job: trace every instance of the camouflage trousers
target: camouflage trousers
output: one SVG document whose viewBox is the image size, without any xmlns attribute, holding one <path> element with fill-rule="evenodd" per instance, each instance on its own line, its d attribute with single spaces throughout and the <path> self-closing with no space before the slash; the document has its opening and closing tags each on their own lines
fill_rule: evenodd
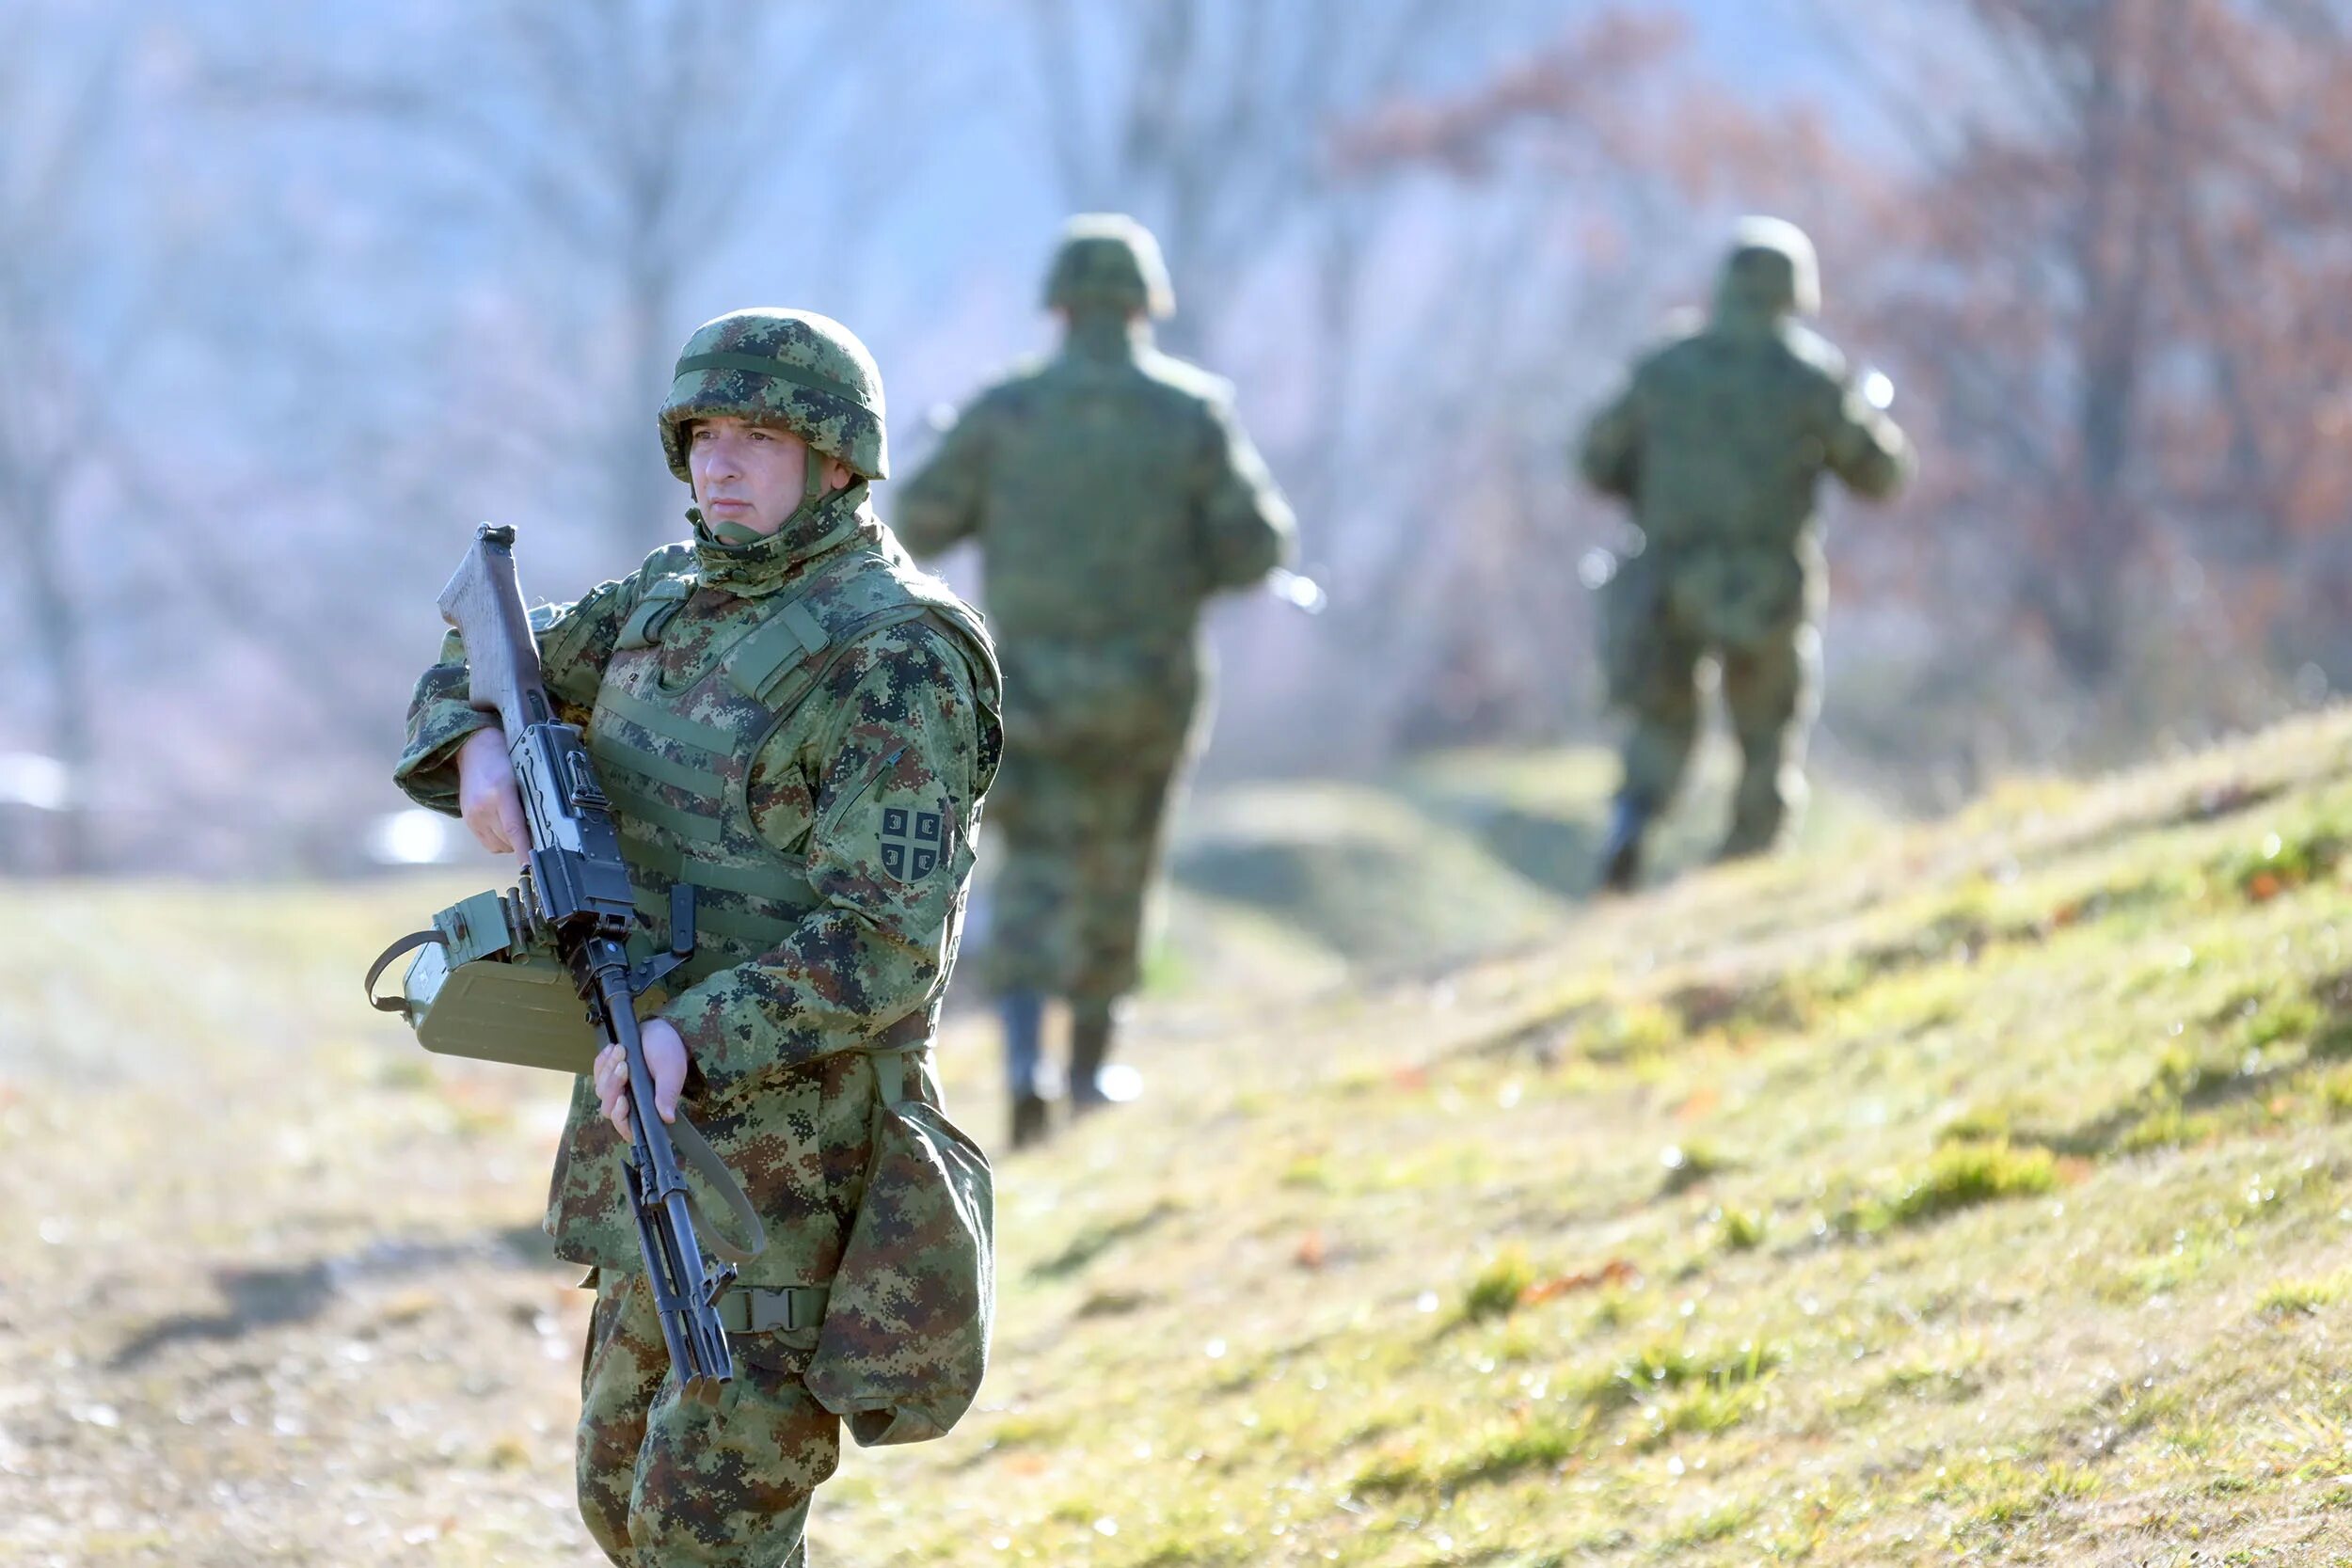
<svg viewBox="0 0 2352 1568">
<path fill-rule="evenodd" d="M 1734 856 L 1768 851 L 1804 804 L 1804 752 L 1818 702 L 1820 646 L 1817 621 L 1821 603 L 1820 575 L 1812 562 L 1785 553 L 1722 551 L 1682 564 L 1665 576 L 1622 702 L 1632 721 L 1622 749 L 1623 794 L 1650 814 L 1663 810 L 1680 786 L 1699 730 L 1699 661 L 1711 653 L 1720 666 L 1722 697 L 1743 761 L 1722 853 Z"/>
<path fill-rule="evenodd" d="M 817 1331 L 729 1336 L 736 1375 L 716 1409 L 682 1402 L 645 1276 L 601 1270 L 585 1349 L 577 1455 L 578 1497 L 583 1519 L 609 1559 L 625 1568 L 804 1568 L 808 1509 L 816 1486 L 834 1473 L 839 1459 L 839 1418 L 818 1405 L 801 1382 Z"/>
<path fill-rule="evenodd" d="M 1010 744 L 988 803 L 987 826 L 1002 847 L 1003 860 L 993 888 L 986 973 L 996 992 L 1030 990 L 1083 1003 L 1109 1003 L 1138 985 L 1151 897 L 1162 853 L 1167 813 L 1188 750 L 1184 731 L 1143 744 L 1065 752 Z"/>
</svg>

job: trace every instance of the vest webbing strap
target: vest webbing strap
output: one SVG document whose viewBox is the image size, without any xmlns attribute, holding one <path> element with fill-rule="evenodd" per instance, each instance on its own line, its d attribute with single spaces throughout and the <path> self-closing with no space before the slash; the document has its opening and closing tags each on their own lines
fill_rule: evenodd
<svg viewBox="0 0 2352 1568">
<path fill-rule="evenodd" d="M 630 651 L 651 646 L 663 624 L 684 605 L 688 591 L 686 583 L 677 582 L 675 594 L 662 592 L 675 579 L 667 579 L 648 592 L 625 622 L 615 642 L 615 651 Z"/>
<path fill-rule="evenodd" d="M 756 954 L 765 954 L 782 946 L 798 929 L 798 922 L 779 921 L 738 911 L 713 908 L 698 913 L 698 927 L 707 929 L 719 938 L 732 942 Z"/>
<path fill-rule="evenodd" d="M 600 771 L 615 768 L 646 780 L 680 789 L 715 803 L 723 800 L 727 783 L 721 775 L 695 768 L 665 755 L 646 751 L 628 741 L 608 735 L 598 737 L 601 743 L 596 759 Z"/>
<path fill-rule="evenodd" d="M 694 920 L 697 936 L 707 933 L 762 953 L 781 945 L 798 927 L 798 919 L 771 916 L 698 903 Z M 667 899 L 646 896 L 636 901 L 639 911 L 656 920 L 667 918 Z"/>
<path fill-rule="evenodd" d="M 918 1080 L 914 1057 L 919 1053 L 930 1048 L 927 1040 L 915 1044 L 868 1053 L 875 1076 L 877 1096 L 884 1105 L 900 1103 L 914 1097 L 913 1089 Z"/>
<path fill-rule="evenodd" d="M 786 665 L 771 673 L 757 697 L 781 718 L 792 714 L 839 658 L 870 633 L 926 617 L 930 608 L 918 603 L 890 607 L 852 621 L 832 643 L 833 657 L 820 660 L 813 657 Z"/>
<path fill-rule="evenodd" d="M 736 738 L 723 730 L 692 721 L 610 684 L 599 692 L 599 701 L 625 719 L 654 735 L 704 752 L 715 763 L 733 754 Z"/>
<path fill-rule="evenodd" d="M 745 895 L 797 908 L 813 908 L 818 899 L 803 868 L 780 856 L 777 863 L 748 866 L 708 863 L 690 854 L 682 854 L 665 846 L 642 844 L 624 838 L 624 854 L 633 864 L 674 881 L 682 880 L 703 887 Z"/>
<path fill-rule="evenodd" d="M 616 777 L 617 768 L 605 768 L 599 782 L 608 797 L 625 818 L 630 817 L 663 827 L 681 837 L 697 842 L 718 842 L 723 834 L 723 823 L 715 816 L 702 816 L 667 804 L 622 777 Z"/>
<path fill-rule="evenodd" d="M 737 689 L 757 700 L 781 670 L 821 652 L 830 640 L 822 625 L 804 604 L 796 599 L 782 606 L 765 625 L 735 646 L 725 660 L 725 673 Z"/>
</svg>

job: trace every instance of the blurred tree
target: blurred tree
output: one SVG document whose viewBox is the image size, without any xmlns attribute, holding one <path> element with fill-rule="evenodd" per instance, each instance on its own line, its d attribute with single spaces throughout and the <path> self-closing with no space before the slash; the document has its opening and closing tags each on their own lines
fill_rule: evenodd
<svg viewBox="0 0 2352 1568">
<path fill-rule="evenodd" d="M 2270 654 L 2283 582 L 2308 582 L 2313 546 L 2338 557 L 2352 485 L 2352 454 L 2336 439 L 2352 357 L 2352 207 L 2345 206 L 2345 119 L 2328 110 L 2352 81 L 2343 7 L 2281 0 L 1948 0 L 1944 11 L 1972 34 L 1985 65 L 1959 82 L 1915 57 L 1887 83 L 1921 166 L 1871 308 L 1912 368 L 1939 451 L 1979 518 L 2016 543 L 2015 604 L 2042 628 L 2060 670 L 2088 689 L 2128 684 L 2121 664 L 2149 657 L 2138 637 L 2153 594 L 2213 600 L 2239 657 Z M 2347 579 L 2341 561 L 2324 574 L 2337 601 L 2317 612 L 2340 619 Z"/>
<path fill-rule="evenodd" d="M 494 0 L 416 13 L 425 24 L 410 48 L 380 50 L 360 65 L 332 66 L 317 55 L 249 57 L 221 70 L 223 95 L 279 111 L 372 121 L 407 139 L 427 155 L 403 171 L 408 188 L 372 193 L 376 204 L 396 198 L 445 245 L 453 207 L 467 231 L 485 237 L 513 293 L 469 316 L 465 348 L 476 377 L 469 403 L 532 408 L 536 450 L 504 455 L 535 463 L 551 488 L 580 483 L 579 506 L 596 521 L 605 568 L 677 534 L 675 488 L 651 438 L 651 417 L 677 344 L 698 318 L 691 304 L 700 277 L 733 247 L 754 239 L 815 257 L 852 249 L 823 224 L 818 193 L 870 189 L 797 177 L 795 126 L 866 119 L 862 98 L 894 77 L 844 68 L 850 39 L 875 30 L 877 6 L 772 5 L 759 0 L 590 0 L 552 7 L 527 0 Z M 898 147 L 887 115 L 869 117 L 883 129 L 854 143 L 854 152 L 888 158 Z"/>
<path fill-rule="evenodd" d="M 52 869 L 80 873 L 93 863 L 89 793 L 100 772 L 96 664 L 101 635 L 91 568 L 96 556 L 124 546 L 122 516 L 99 524 L 116 537 L 99 545 L 74 535 L 92 522 L 90 501 L 116 475 L 121 412 L 107 394 L 138 365 L 151 322 L 152 279 L 135 272 L 107 226 L 108 205 L 93 197 L 119 176 L 124 148 L 122 100 L 134 53 L 128 44 L 136 18 L 127 7 L 111 7 L 102 15 L 68 19 L 46 9 L 26 14 L 0 60 L 0 543 L 21 569 L 8 575 L 24 614 L 19 630 L 42 717 L 38 742 L 63 770 L 62 788 L 49 806 Z"/>
<path fill-rule="evenodd" d="M 1153 227 L 1180 293 L 1205 308 L 1176 316 L 1163 334 L 1177 353 L 1200 353 L 1206 328 L 1235 299 L 1245 276 L 1273 256 L 1295 229 L 1326 219 L 1343 233 L 1351 214 L 1327 209 L 1328 198 L 1343 193 L 1329 181 L 1328 138 L 1334 123 L 1392 88 L 1447 7 L 1442 0 L 1305 0 L 1282 8 L 1245 0 L 1166 0 L 1139 7 L 1084 7 L 1068 0 L 1029 0 L 1028 12 L 1052 169 L 1070 210 L 1127 210 Z"/>
<path fill-rule="evenodd" d="M 1926 442 L 1928 482 L 1894 529 L 1841 552 L 1841 581 L 1858 560 L 1933 610 L 1947 650 L 2032 627 L 2065 683 L 2109 698 L 2137 738 L 2153 724 L 2258 719 L 2220 684 L 2185 685 L 2198 659 L 2150 647 L 2153 610 L 2179 610 L 2239 668 L 2297 663 L 2324 641 L 2331 675 L 2352 677 L 2352 637 L 2313 638 L 2352 609 L 2352 454 L 2340 439 L 2352 350 L 2352 209 L 2344 201 L 2352 137 L 2334 104 L 2352 78 L 2346 7 L 2322 0 L 1947 0 L 1932 9 L 1818 0 L 1819 28 L 1878 124 L 1900 135 L 1878 145 L 1803 101 L 1771 103 L 1684 71 L 1653 72 L 1648 95 L 1623 98 L 1624 59 L 1671 63 L 1677 35 L 1655 19 L 1603 18 L 1581 38 L 1519 59 L 1467 92 L 1394 109 L 1361 128 L 1352 143 L 1366 160 L 1430 164 L 1467 181 L 1517 179 L 1581 158 L 1581 204 L 1597 175 L 1613 194 L 1589 236 L 1598 253 L 1617 253 L 1645 211 L 1672 254 L 1692 255 L 1732 210 L 1775 210 L 1822 238 L 1832 314 L 1856 346 L 1890 364 Z"/>
</svg>

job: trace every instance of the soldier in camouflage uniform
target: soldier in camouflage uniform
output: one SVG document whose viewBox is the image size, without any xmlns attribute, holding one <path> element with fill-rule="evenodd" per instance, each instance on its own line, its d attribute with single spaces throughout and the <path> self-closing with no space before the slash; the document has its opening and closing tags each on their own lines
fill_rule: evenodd
<svg viewBox="0 0 2352 1568">
<path fill-rule="evenodd" d="M 1639 359 L 1625 388 L 1592 420 L 1581 445 L 1581 470 L 1594 487 L 1629 502 L 1644 543 L 1601 588 L 1602 658 L 1613 703 L 1632 718 L 1602 866 L 1604 885 L 1624 891 L 1637 879 L 1645 830 L 1676 793 L 1694 741 L 1698 719 L 1697 663 L 1714 655 L 1743 768 L 1723 858 L 1767 851 L 1803 800 L 1802 752 L 1815 700 L 1825 578 L 1816 512 L 1818 480 L 1826 470 L 1869 499 L 1892 497 L 1912 465 L 1905 436 L 1883 410 L 1883 378 L 1858 387 L 1836 350 L 1795 319 L 1818 309 L 1817 268 L 1810 241 L 1791 224 L 1754 218 L 1740 224 L 1722 274 L 1711 320 Z"/>
<path fill-rule="evenodd" d="M 1099 1073 L 1110 1050 L 1115 1004 L 1136 985 L 1147 903 L 1173 786 L 1200 727 L 1206 673 L 1198 621 L 1208 596 L 1257 583 L 1289 556 L 1294 531 L 1289 510 L 1232 412 L 1230 385 L 1153 348 L 1149 320 L 1169 314 L 1173 300 L 1155 240 L 1130 217 L 1093 214 L 1071 220 L 1050 270 L 1044 299 L 1066 327 L 1059 353 L 1024 367 L 974 400 L 898 497 L 895 526 L 918 556 L 976 538 L 983 554 L 988 608 L 1006 668 L 1008 757 L 990 822 L 1008 848 L 994 895 L 989 971 L 1004 1022 L 1016 1147 L 1043 1134 L 1046 1110 L 1038 1074 L 1043 1001 L 1059 996 L 1072 1007 L 1069 1086 L 1074 1110 L 1104 1102 Z"/>
<path fill-rule="evenodd" d="M 863 345 L 835 321 L 798 310 L 743 310 L 708 322 L 686 343 L 658 424 L 672 470 L 695 490 L 691 538 L 655 551 L 636 572 L 533 617 L 547 684 L 564 721 L 581 726 L 618 820 L 639 907 L 655 945 L 666 944 L 671 885 L 694 884 L 699 947 L 642 1031 L 661 1116 L 685 1109 L 745 1186 L 770 1240 L 723 1302 L 737 1373 L 716 1410 L 680 1402 L 621 1180 L 628 1099 L 612 1050 L 577 1086 L 555 1169 L 547 1224 L 560 1257 L 589 1266 L 596 1292 L 584 1364 L 578 1459 L 579 1501 L 592 1534 L 616 1564 L 801 1564 L 810 1494 L 836 1466 L 840 1425 L 803 1383 L 837 1262 L 864 1194 L 881 1072 L 936 1105 L 926 1049 L 957 949 L 974 831 L 1001 751 L 999 674 L 977 617 L 909 558 L 868 506 L 868 484 L 886 475 L 882 382 Z M 453 635 L 417 687 L 396 782 L 422 805 L 462 813 L 489 847 L 523 847 L 524 827 L 494 718 L 468 705 L 464 651 Z"/>
</svg>

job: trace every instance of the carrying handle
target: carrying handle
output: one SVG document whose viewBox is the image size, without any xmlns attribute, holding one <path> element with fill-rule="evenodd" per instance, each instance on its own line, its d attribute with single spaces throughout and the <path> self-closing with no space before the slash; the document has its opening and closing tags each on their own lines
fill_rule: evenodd
<svg viewBox="0 0 2352 1568">
<path fill-rule="evenodd" d="M 447 938 L 437 927 L 411 933 L 399 939 L 381 953 L 369 969 L 363 982 L 364 992 L 372 1007 L 379 1011 L 407 1014 L 408 1004 L 405 996 L 380 998 L 375 995 L 375 984 L 391 961 L 408 953 L 431 944 L 447 945 Z"/>
</svg>

